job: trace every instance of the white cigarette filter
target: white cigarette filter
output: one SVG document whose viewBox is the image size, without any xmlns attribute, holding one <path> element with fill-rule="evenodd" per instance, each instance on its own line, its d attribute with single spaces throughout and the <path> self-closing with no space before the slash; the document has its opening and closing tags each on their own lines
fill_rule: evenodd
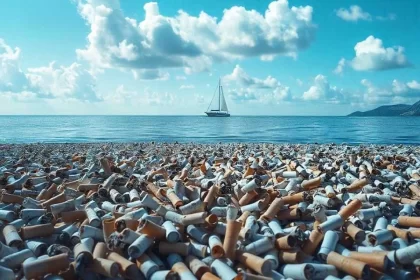
<svg viewBox="0 0 420 280">
<path fill-rule="evenodd" d="M 143 234 L 135 240 L 129 247 L 128 249 L 128 253 L 131 258 L 136 258 L 140 257 L 143 253 L 145 253 L 148 248 L 153 244 L 154 240 L 154 238 L 144 234 Z"/>
<path fill-rule="evenodd" d="M 318 256 L 319 258 L 324 261 L 326 260 L 327 256 L 330 252 L 335 250 L 337 243 L 339 239 L 337 232 L 330 230 L 331 231 L 327 231 L 324 235 L 324 238 L 321 244 L 320 251 L 319 249 Z"/>
<path fill-rule="evenodd" d="M 296 280 L 308 280 L 313 279 L 315 268 L 311 265 L 313 264 L 287 264 L 285 265 L 280 267 L 279 271 L 284 277 L 289 278 Z"/>
<path fill-rule="evenodd" d="M 237 274 L 230 266 L 220 259 L 215 259 L 217 260 L 212 261 L 211 266 L 212 271 L 223 280 L 234 280 L 237 275 Z"/>
<path fill-rule="evenodd" d="M 175 227 L 171 221 L 166 221 L 161 225 L 165 228 L 166 234 L 166 240 L 171 243 L 175 243 L 181 240 L 181 235 L 177 229 Z"/>
<path fill-rule="evenodd" d="M 88 225 L 83 225 L 85 226 L 81 226 L 79 230 L 81 239 L 88 238 L 92 238 L 97 241 L 104 241 L 103 231 L 101 229 L 93 227 Z"/>
<path fill-rule="evenodd" d="M 168 263 L 172 270 L 178 273 L 180 279 L 191 280 L 197 280 L 197 279 L 184 263 L 180 255 L 176 254 L 170 254 L 167 258 Z"/>
<path fill-rule="evenodd" d="M 102 223 L 101 219 L 99 218 L 94 210 L 90 208 L 86 208 L 85 210 L 87 217 L 89 221 L 89 225 L 93 227 L 100 227 L 100 226 Z"/>
<path fill-rule="evenodd" d="M 3 266 L 12 269 L 14 269 L 18 267 L 27 259 L 31 257 L 35 257 L 35 256 L 31 250 L 27 249 L 23 249 L 23 250 L 16 252 L 5 257 L 0 260 L 0 266 Z"/>
<path fill-rule="evenodd" d="M 221 258 L 225 256 L 225 252 L 223 248 L 223 244 L 220 238 L 216 235 L 211 235 L 208 240 L 208 242 L 210 249 L 211 256 L 216 259 Z"/>
<path fill-rule="evenodd" d="M 146 278 L 146 279 L 150 279 L 152 275 L 158 271 L 159 271 L 159 266 L 150 258 L 148 254 L 142 254 L 141 256 L 137 258 L 137 263 L 140 270 Z"/>
<path fill-rule="evenodd" d="M 187 234 L 195 240 L 202 244 L 208 244 L 210 235 L 194 225 L 188 225 L 186 229 Z"/>
</svg>

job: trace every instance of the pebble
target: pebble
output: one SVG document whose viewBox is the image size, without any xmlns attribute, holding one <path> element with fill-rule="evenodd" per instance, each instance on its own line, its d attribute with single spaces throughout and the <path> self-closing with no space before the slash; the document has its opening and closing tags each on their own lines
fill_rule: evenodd
<svg viewBox="0 0 420 280">
<path fill-rule="evenodd" d="M 150 279 L 213 280 L 262 279 L 420 279 L 420 146 L 388 145 L 306 144 L 232 143 L 205 144 L 153 143 L 32 144 L 0 145 L 0 279 Z"/>
</svg>

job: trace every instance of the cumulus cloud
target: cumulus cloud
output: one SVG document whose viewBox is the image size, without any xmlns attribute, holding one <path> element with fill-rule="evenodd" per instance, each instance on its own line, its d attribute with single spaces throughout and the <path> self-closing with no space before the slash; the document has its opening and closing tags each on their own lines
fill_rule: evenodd
<svg viewBox="0 0 420 280">
<path fill-rule="evenodd" d="M 231 74 L 226 75 L 222 78 L 224 83 L 234 83 L 238 88 L 228 90 L 228 94 L 232 100 L 237 101 L 273 102 L 277 102 L 290 100 L 292 98 L 289 87 L 284 86 L 276 79 L 271 76 L 269 76 L 264 79 L 255 78 L 247 74 L 245 70 L 238 65 L 236 65 Z"/>
<path fill-rule="evenodd" d="M 56 66 L 55 62 L 51 62 L 48 66 L 44 67 L 30 68 L 25 72 L 19 68 L 20 48 L 13 49 L 5 43 L 4 39 L 0 39 L 0 91 L 4 93 L 9 93 L 18 94 L 29 99 L 38 98 L 50 98 L 75 99 L 89 101 L 99 101 L 100 99 L 97 94 L 95 86 L 96 84 L 95 78 L 78 63 L 73 63 L 67 67 L 63 66 Z"/>
<path fill-rule="evenodd" d="M 133 75 L 136 80 L 168 80 L 170 76 L 170 74 L 159 69 L 139 69 L 135 70 L 133 69 L 132 71 Z"/>
<path fill-rule="evenodd" d="M 396 15 L 391 13 L 386 16 L 373 16 L 369 13 L 363 10 L 360 6 L 356 5 L 352 5 L 349 9 L 344 8 L 340 8 L 340 9 L 336 11 L 336 15 L 340 18 L 346 21 L 356 22 L 360 20 L 368 21 L 372 21 L 373 19 L 382 20 L 394 20 L 396 19 Z"/>
<path fill-rule="evenodd" d="M 352 5 L 349 9 L 341 8 L 340 9 L 336 11 L 336 15 L 342 19 L 346 21 L 351 21 L 355 22 L 359 20 L 364 20 L 368 21 L 372 20 L 372 16 L 367 12 L 363 11 L 361 7 L 356 5 Z"/>
<path fill-rule="evenodd" d="M 346 63 L 346 60 L 343 58 L 341 58 L 333 72 L 338 75 L 341 74 L 342 74 L 343 71 Z"/>
<path fill-rule="evenodd" d="M 24 72 L 20 69 L 19 64 L 19 60 L 21 52 L 20 48 L 17 47 L 13 49 L 0 37 L 0 91 L 9 91 L 13 92 L 20 91 L 28 86 L 28 82 Z"/>
<path fill-rule="evenodd" d="M 158 92 L 152 91 L 148 88 L 145 88 L 141 91 L 127 89 L 124 85 L 119 85 L 115 90 L 111 92 L 104 96 L 104 103 L 116 104 L 114 103 L 133 106 L 142 105 L 149 105 L 153 106 L 162 105 L 170 105 L 174 104 L 175 99 L 175 95 L 171 93 L 167 92 Z"/>
<path fill-rule="evenodd" d="M 189 84 L 187 85 L 182 85 L 181 84 L 180 89 L 193 89 L 196 87 L 193 85 Z"/>
<path fill-rule="evenodd" d="M 77 50 L 78 57 L 89 62 L 94 68 L 105 68 L 120 67 L 132 69 L 150 69 L 176 67 L 183 67 L 187 73 L 208 70 L 214 61 L 223 61 L 255 56 L 267 60 L 271 60 L 277 55 L 295 55 L 299 51 L 308 47 L 314 38 L 316 28 L 312 21 L 312 7 L 308 6 L 290 7 L 287 0 L 280 0 L 271 2 L 264 14 L 237 5 L 225 10 L 220 20 L 207 14 L 203 11 L 197 16 L 193 16 L 181 10 L 175 17 L 168 17 L 161 15 L 157 2 L 152 2 L 144 4 L 145 18 L 139 22 L 124 15 L 118 0 L 78 0 L 78 11 L 90 27 L 86 48 Z"/>
<path fill-rule="evenodd" d="M 364 101 L 368 103 L 375 104 L 385 104 L 408 103 L 412 103 L 418 101 L 420 94 L 420 83 L 415 80 L 408 82 L 402 82 L 398 80 L 394 79 L 391 84 L 381 87 L 377 86 L 367 79 L 363 79 L 361 83 L 365 88 L 363 96 Z"/>
<path fill-rule="evenodd" d="M 313 85 L 309 89 L 303 93 L 302 99 L 306 101 L 323 101 L 329 103 L 342 103 L 348 100 L 347 94 L 344 90 L 339 88 L 335 86 L 331 86 L 328 81 L 326 77 L 320 74 L 315 77 Z"/>
<path fill-rule="evenodd" d="M 373 36 L 369 36 L 363 41 L 357 43 L 354 48 L 355 52 L 355 56 L 350 62 L 350 64 L 354 70 L 361 71 L 378 71 L 401 68 L 410 67 L 411 63 L 407 59 L 404 53 L 404 48 L 401 46 L 397 46 L 385 48 L 381 39 L 377 38 Z"/>
</svg>

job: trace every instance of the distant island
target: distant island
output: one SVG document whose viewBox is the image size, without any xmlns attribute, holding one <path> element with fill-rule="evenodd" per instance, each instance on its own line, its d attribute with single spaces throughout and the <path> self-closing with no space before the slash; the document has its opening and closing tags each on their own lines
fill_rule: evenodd
<svg viewBox="0 0 420 280">
<path fill-rule="evenodd" d="M 348 115 L 349 116 L 420 116 L 420 100 L 412 105 L 403 104 L 391 105 L 381 106 L 375 109 L 368 111 L 363 112 L 359 111 L 354 112 Z"/>
</svg>

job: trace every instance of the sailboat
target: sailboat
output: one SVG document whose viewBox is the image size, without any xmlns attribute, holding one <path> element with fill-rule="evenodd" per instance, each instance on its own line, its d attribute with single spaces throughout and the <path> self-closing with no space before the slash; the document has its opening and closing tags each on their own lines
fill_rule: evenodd
<svg viewBox="0 0 420 280">
<path fill-rule="evenodd" d="M 224 99 L 223 89 L 219 78 L 218 88 L 217 93 L 218 91 L 218 95 L 216 99 L 216 91 L 208 108 L 207 109 L 206 113 L 208 117 L 230 117 L 230 112 L 229 114 L 228 109 L 225 98 Z"/>
</svg>

